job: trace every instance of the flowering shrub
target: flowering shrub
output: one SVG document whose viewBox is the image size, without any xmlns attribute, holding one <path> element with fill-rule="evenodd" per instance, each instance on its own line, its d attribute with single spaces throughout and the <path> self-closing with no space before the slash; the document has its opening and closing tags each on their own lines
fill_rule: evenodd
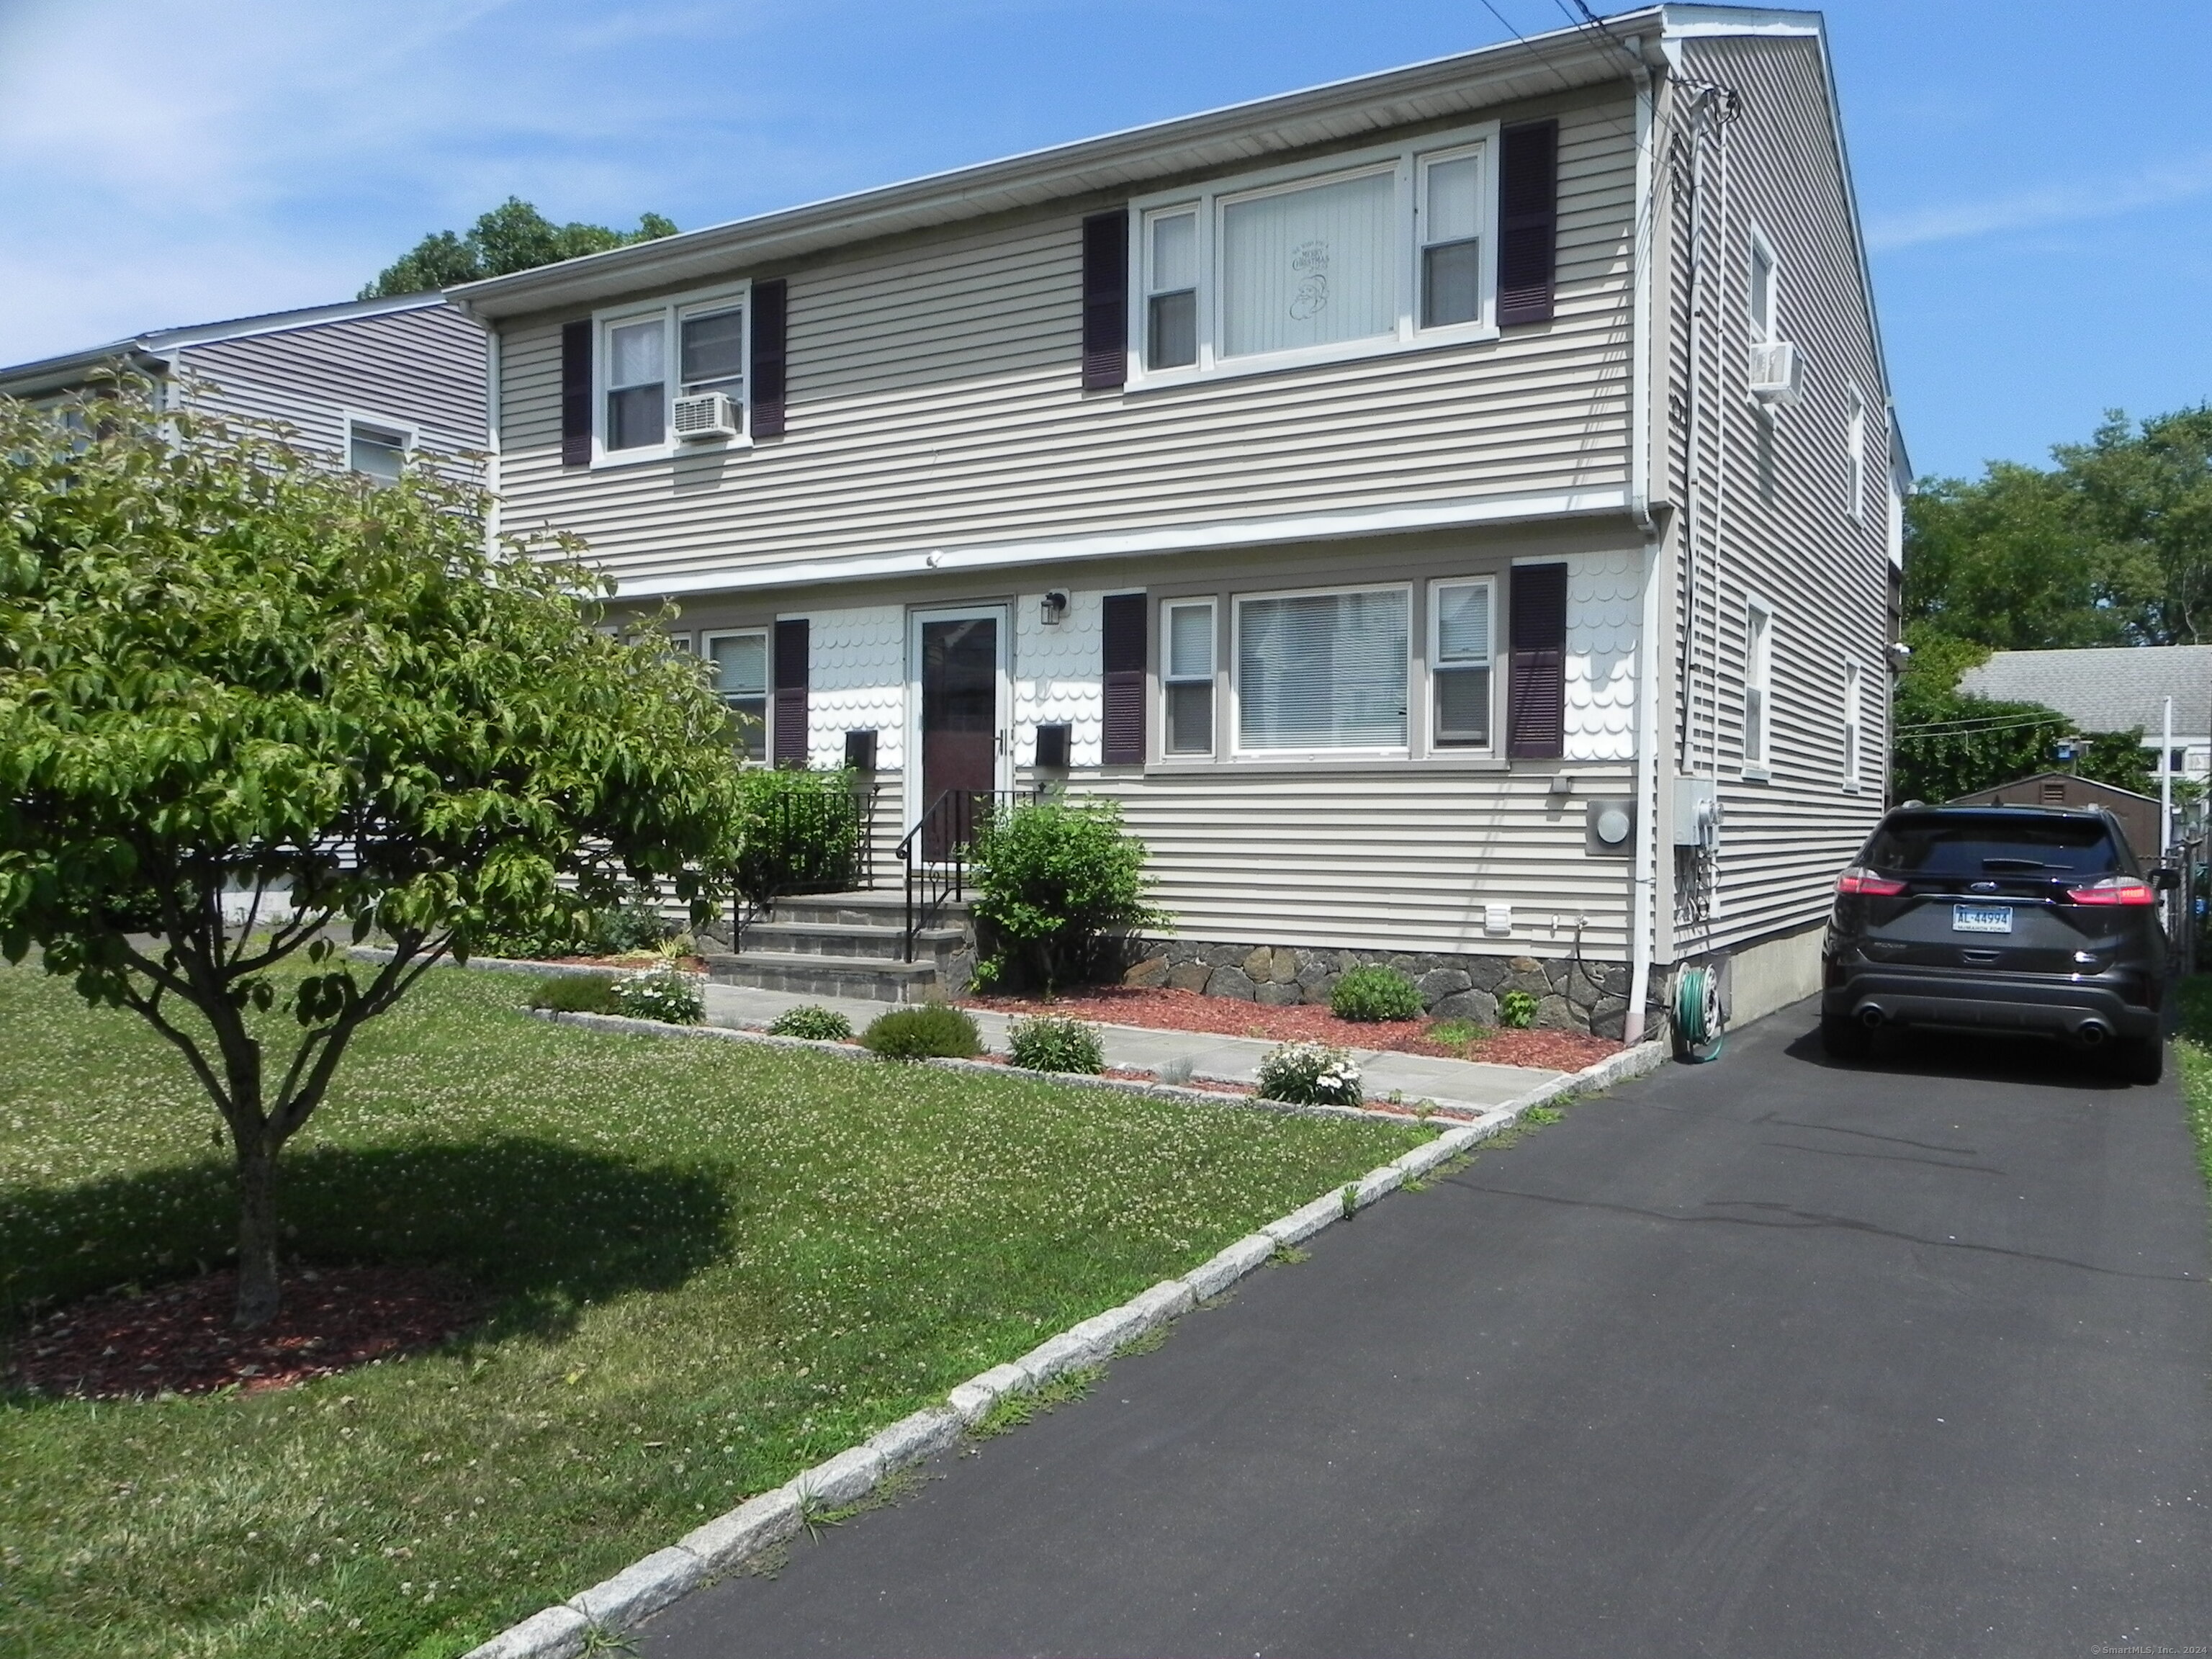
<svg viewBox="0 0 2212 1659">
<path fill-rule="evenodd" d="M 703 979 L 669 966 L 658 966 L 621 976 L 614 981 L 613 996 L 617 1011 L 627 1017 L 681 1024 L 700 1024 L 704 1018 Z"/>
<path fill-rule="evenodd" d="M 1278 1046 L 1261 1060 L 1258 1073 L 1258 1091 L 1263 1097 L 1296 1103 L 1358 1106 L 1364 1101 L 1361 1073 L 1346 1049 L 1313 1042 L 1292 1042 Z"/>
<path fill-rule="evenodd" d="M 1072 1018 L 1038 1017 L 1015 1021 L 1009 1030 L 1009 1055 L 1014 1065 L 1038 1071 L 1095 1074 L 1104 1069 L 1101 1036 L 1096 1026 Z"/>
</svg>

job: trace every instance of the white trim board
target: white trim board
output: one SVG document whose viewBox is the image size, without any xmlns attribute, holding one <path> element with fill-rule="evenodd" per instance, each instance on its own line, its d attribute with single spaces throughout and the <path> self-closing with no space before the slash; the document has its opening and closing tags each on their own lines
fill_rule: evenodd
<svg viewBox="0 0 2212 1659">
<path fill-rule="evenodd" d="M 738 569 L 621 581 L 618 598 L 645 599 L 825 584 L 898 575 L 947 573 L 1345 538 L 1559 518 L 1601 517 L 1626 513 L 1626 489 L 1614 488 L 1536 495 L 1498 495 L 1389 508 L 1224 521 L 1039 541 L 1001 543 L 755 564 Z"/>
</svg>

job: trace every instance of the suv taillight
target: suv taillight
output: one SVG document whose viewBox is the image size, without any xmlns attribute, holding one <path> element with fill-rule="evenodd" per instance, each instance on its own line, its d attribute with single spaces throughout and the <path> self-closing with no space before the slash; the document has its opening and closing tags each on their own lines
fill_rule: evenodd
<svg viewBox="0 0 2212 1659">
<path fill-rule="evenodd" d="M 2152 906 L 2157 902 L 2155 892 L 2148 883 L 2137 878 L 2114 875 L 2084 886 L 2067 889 L 2067 896 L 2073 902 L 2087 905 L 2113 906 Z"/>
<path fill-rule="evenodd" d="M 1864 866 L 1852 866 L 1843 872 L 1837 880 L 1836 890 L 1838 894 L 1848 895 L 1889 896 L 1902 894 L 1907 886 L 1905 880 L 1880 875 Z"/>
</svg>

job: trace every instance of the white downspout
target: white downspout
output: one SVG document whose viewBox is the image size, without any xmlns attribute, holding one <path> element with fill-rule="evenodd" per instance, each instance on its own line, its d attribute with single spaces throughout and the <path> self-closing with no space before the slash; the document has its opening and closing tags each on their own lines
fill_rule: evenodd
<svg viewBox="0 0 2212 1659">
<path fill-rule="evenodd" d="M 1623 1037 L 1631 1046 L 1642 1041 L 1656 941 L 1659 763 L 1656 674 L 1662 544 L 1650 512 L 1651 459 L 1650 349 L 1656 207 L 1651 150 L 1654 110 L 1651 73 L 1643 59 L 1640 38 L 1626 43 L 1636 57 L 1636 178 L 1631 362 L 1632 406 L 1630 505 L 1636 522 L 1644 537 L 1637 667 L 1636 833 L 1629 917 L 1631 978 Z"/>
</svg>

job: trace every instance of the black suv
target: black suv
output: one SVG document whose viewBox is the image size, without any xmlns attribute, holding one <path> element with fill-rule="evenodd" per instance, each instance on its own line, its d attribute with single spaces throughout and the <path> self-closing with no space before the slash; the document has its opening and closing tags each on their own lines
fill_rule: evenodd
<svg viewBox="0 0 2212 1659">
<path fill-rule="evenodd" d="M 1882 1026 L 2046 1034 L 2086 1048 L 2109 1048 L 2129 1080 L 2155 1083 L 2161 1073 L 2168 956 L 2158 895 L 2176 884 L 2172 870 L 2142 873 L 2117 821 L 2104 811 L 1908 806 L 1890 811 L 1841 878 L 1824 945 L 1821 1037 L 1828 1054 L 1863 1058 Z"/>
</svg>

